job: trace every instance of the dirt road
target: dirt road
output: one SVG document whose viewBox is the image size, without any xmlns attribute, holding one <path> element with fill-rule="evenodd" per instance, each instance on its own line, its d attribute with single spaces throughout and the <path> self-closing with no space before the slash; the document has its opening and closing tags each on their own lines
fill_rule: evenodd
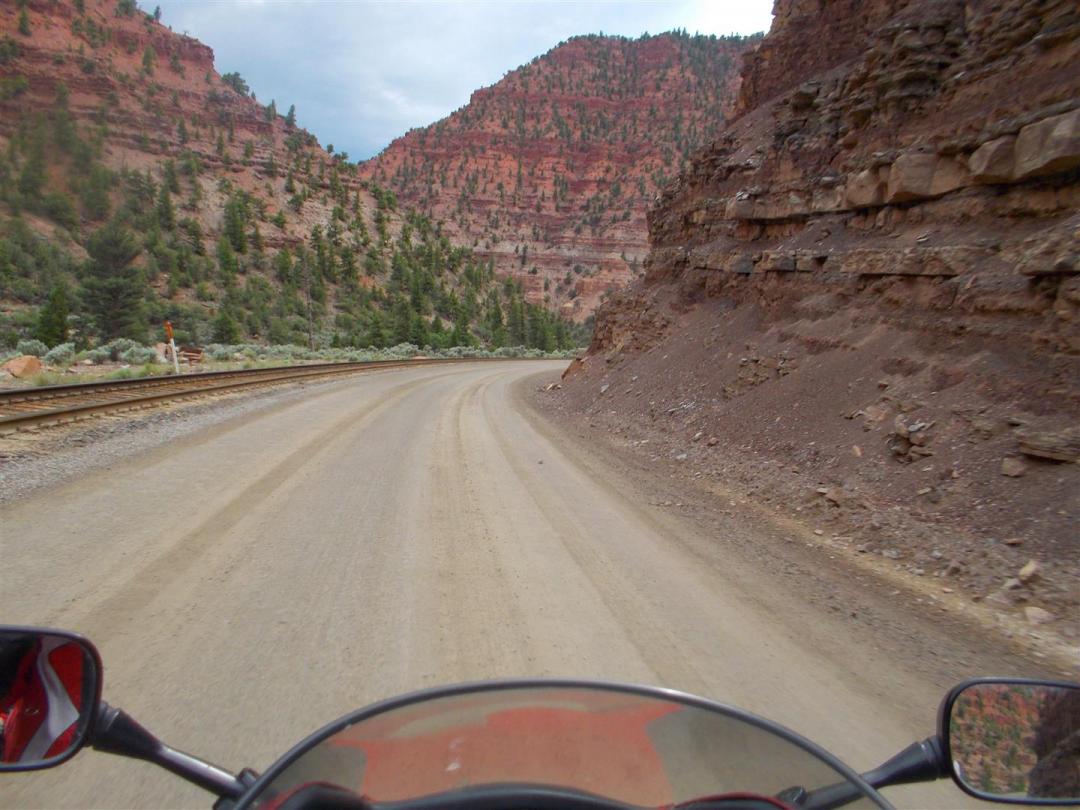
<svg viewBox="0 0 1080 810">
<path fill-rule="evenodd" d="M 105 699 L 124 708 L 167 741 L 230 768 L 265 766 L 300 738 L 344 711 L 405 690 L 460 680 L 514 676 L 580 676 L 646 682 L 686 690 L 766 714 L 812 737 L 863 769 L 930 731 L 943 686 L 939 665 L 862 645 L 840 613 L 815 609 L 737 550 L 765 530 L 748 517 L 717 534 L 650 504 L 650 495 L 601 456 L 555 432 L 524 406 L 525 378 L 562 365 L 509 362 L 391 372 L 312 386 L 307 396 L 278 403 L 0 509 L 3 569 L 0 592 L 4 621 L 62 626 L 82 631 L 99 645 L 107 666 Z M 0 802 L 13 807 L 207 806 L 210 797 L 151 766 L 85 751 L 59 771 L 3 777 Z M 952 807 L 966 804 L 958 791 L 944 787 L 890 794 L 901 805 Z M 938 644 L 937 629 L 927 625 L 923 639 Z"/>
</svg>

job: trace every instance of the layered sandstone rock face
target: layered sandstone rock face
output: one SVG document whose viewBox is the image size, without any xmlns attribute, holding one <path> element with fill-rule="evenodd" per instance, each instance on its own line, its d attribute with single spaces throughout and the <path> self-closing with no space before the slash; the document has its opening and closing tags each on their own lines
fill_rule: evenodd
<svg viewBox="0 0 1080 810">
<path fill-rule="evenodd" d="M 890 321 L 942 336 L 980 334 L 1009 340 L 1014 347 L 1072 358 L 1080 352 L 1080 273 L 1077 169 L 1080 163 L 1080 81 L 1075 67 L 1080 57 L 1080 15 L 1074 3 L 1028 0 L 994 2 L 792 2 L 778 3 L 775 27 L 759 50 L 748 57 L 739 105 L 743 113 L 666 191 L 649 215 L 651 246 L 646 283 L 604 312 L 593 351 L 609 350 L 631 326 L 641 298 L 653 286 L 676 281 L 686 292 L 751 300 L 764 296 L 793 304 L 832 291 Z"/>
<path fill-rule="evenodd" d="M 562 396 L 593 423 L 639 438 L 655 455 L 667 446 L 695 470 L 810 518 L 853 552 L 879 553 L 915 574 L 955 578 L 1000 607 L 1029 607 L 1028 616 L 1080 616 L 1080 563 L 1075 542 L 1080 489 L 1080 101 L 1080 7 L 1068 0 L 778 0 L 773 30 L 746 60 L 736 118 L 665 191 L 649 215 L 650 245 L 645 278 L 600 307 L 590 354 L 569 373 Z M 1020 574 L 1029 560 L 1044 561 L 1048 574 L 1035 584 Z"/>
<path fill-rule="evenodd" d="M 449 233 L 494 262 L 498 272 L 521 277 L 531 302 L 544 302 L 579 320 L 589 315 L 605 292 L 622 286 L 638 274 L 647 249 L 645 213 L 658 189 L 686 165 L 689 156 L 715 134 L 736 95 L 740 55 L 759 40 L 666 34 L 634 40 L 597 36 L 574 38 L 512 73 L 493 86 L 475 92 L 467 106 L 434 125 L 408 133 L 361 167 L 361 174 L 393 189 L 402 201 L 446 221 Z"/>
</svg>

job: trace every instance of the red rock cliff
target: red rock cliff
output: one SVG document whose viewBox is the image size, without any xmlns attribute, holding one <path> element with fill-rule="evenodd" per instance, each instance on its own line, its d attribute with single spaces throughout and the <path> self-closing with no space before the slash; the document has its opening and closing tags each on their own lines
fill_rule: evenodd
<svg viewBox="0 0 1080 810">
<path fill-rule="evenodd" d="M 495 262 L 498 271 L 521 277 L 533 303 L 545 302 L 580 320 L 590 314 L 602 295 L 636 277 L 647 249 L 645 211 L 657 192 L 719 128 L 737 90 L 739 57 L 757 40 L 667 34 L 634 40 L 595 36 L 574 38 L 512 73 L 493 86 L 476 91 L 467 106 L 434 125 L 413 131 L 392 143 L 383 153 L 361 166 L 361 174 L 393 189 L 405 204 L 419 207 L 448 222 L 448 232 Z"/>
<path fill-rule="evenodd" d="M 1080 617 L 1080 564 L 1075 545 L 1080 483 L 1080 213 L 1080 7 L 1066 0 L 873 0 L 789 0 L 777 3 L 774 29 L 745 61 L 738 117 L 667 187 L 648 215 L 650 246 L 644 278 L 600 307 L 589 357 L 568 376 L 566 397 L 598 424 L 611 414 L 612 430 L 648 437 L 656 454 L 659 432 L 701 473 L 746 482 L 846 537 L 864 536 L 861 551 L 881 551 L 911 572 L 960 577 L 1004 606 L 1034 602 Z M 1051 562 L 1055 574 L 1036 586 L 996 592 L 1030 558 Z M 689 446 L 705 435 L 710 446 Z"/>
</svg>

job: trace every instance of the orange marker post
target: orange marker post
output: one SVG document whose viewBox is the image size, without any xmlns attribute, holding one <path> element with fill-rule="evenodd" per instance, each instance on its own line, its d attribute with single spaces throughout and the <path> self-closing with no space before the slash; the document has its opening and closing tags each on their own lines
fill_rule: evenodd
<svg viewBox="0 0 1080 810">
<path fill-rule="evenodd" d="M 174 370 L 177 375 L 180 374 L 178 354 L 174 340 L 173 328 L 171 322 L 166 320 L 164 325 L 164 329 L 169 345 L 174 364 Z"/>
</svg>

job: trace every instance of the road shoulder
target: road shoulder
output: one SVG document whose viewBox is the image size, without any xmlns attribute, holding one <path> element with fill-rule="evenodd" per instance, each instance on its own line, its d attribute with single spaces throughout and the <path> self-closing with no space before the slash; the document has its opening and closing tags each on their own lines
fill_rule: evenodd
<svg viewBox="0 0 1080 810">
<path fill-rule="evenodd" d="M 841 542 L 760 502 L 726 482 L 705 478 L 677 460 L 651 454 L 646 446 L 632 444 L 597 427 L 589 418 L 558 407 L 544 389 L 558 380 L 558 374 L 542 373 L 520 379 L 512 393 L 517 406 L 528 415 L 534 426 L 573 461 L 658 513 L 696 528 L 695 552 L 715 561 L 734 558 L 762 575 L 774 608 L 797 612 L 801 621 L 830 626 L 826 635 L 837 636 L 893 660 L 910 660 L 934 682 L 944 686 L 979 673 L 1076 677 L 1079 671 L 1075 650 L 1048 643 L 1036 633 L 1017 632 L 938 577 L 913 583 L 875 561 L 846 551 Z"/>
</svg>

